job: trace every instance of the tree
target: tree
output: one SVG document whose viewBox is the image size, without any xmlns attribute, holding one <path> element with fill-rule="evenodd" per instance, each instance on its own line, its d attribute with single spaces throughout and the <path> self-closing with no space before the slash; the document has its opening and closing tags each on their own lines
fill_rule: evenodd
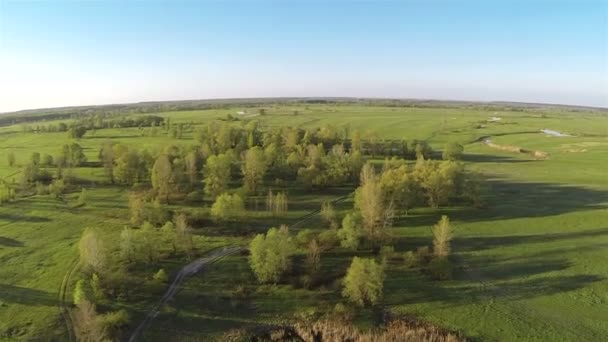
<svg viewBox="0 0 608 342">
<path fill-rule="evenodd" d="M 53 166 L 54 164 L 54 160 L 52 156 L 48 154 L 45 154 L 41 161 L 42 165 L 47 166 Z"/>
<path fill-rule="evenodd" d="M 448 160 L 453 161 L 461 159 L 464 151 L 464 147 L 460 144 L 455 142 L 450 142 L 445 145 L 442 155 L 443 160 Z"/>
<path fill-rule="evenodd" d="M 112 170 L 106 170 L 107 173 L 112 172 L 112 174 L 118 182 L 131 185 L 136 183 L 139 179 L 145 172 L 142 170 L 143 166 L 138 151 L 133 149 L 129 149 L 116 158 L 115 165 Z"/>
<path fill-rule="evenodd" d="M 456 162 L 448 161 L 439 162 L 435 161 L 425 160 L 421 158 L 416 163 L 413 174 L 414 177 L 418 182 L 423 190 L 428 202 L 431 207 L 436 208 L 446 203 L 451 195 L 455 195 L 462 186 L 463 172 L 462 166 Z"/>
<path fill-rule="evenodd" d="M 95 230 L 88 228 L 84 231 L 79 243 L 80 259 L 84 267 L 92 269 L 96 273 L 102 274 L 105 272 L 106 262 L 106 251 L 104 245 Z"/>
<path fill-rule="evenodd" d="M 214 155 L 209 157 L 204 168 L 204 173 L 205 177 L 204 180 L 205 185 L 204 189 L 206 194 L 215 199 L 227 189 L 227 186 L 230 179 L 230 175 L 232 160 L 231 156 L 227 154 L 221 154 L 216 156 Z"/>
<path fill-rule="evenodd" d="M 136 248 L 135 243 L 136 242 L 135 233 L 132 228 L 124 227 L 120 235 L 120 253 L 122 258 L 127 261 L 130 262 L 134 260 L 136 252 Z"/>
<path fill-rule="evenodd" d="M 156 160 L 153 166 L 151 174 L 151 180 L 153 188 L 155 189 L 160 197 L 164 196 L 166 201 L 169 202 L 169 197 L 171 193 L 174 188 L 174 184 L 173 170 L 171 162 L 167 154 L 161 154 Z"/>
<path fill-rule="evenodd" d="M 95 342 L 107 341 L 109 338 L 97 314 L 95 305 L 88 300 L 84 300 L 77 305 L 74 311 L 74 319 L 73 319 L 76 336 L 78 341 Z"/>
<path fill-rule="evenodd" d="M 114 181 L 113 171 L 114 165 L 115 156 L 114 149 L 114 144 L 109 140 L 104 142 L 99 154 L 99 159 L 100 159 L 106 173 L 110 179 L 113 184 Z"/>
<path fill-rule="evenodd" d="M 392 207 L 392 203 L 386 203 L 382 189 L 378 178 L 371 164 L 366 164 L 361 171 L 361 184 L 355 194 L 355 206 L 360 212 L 362 223 L 362 227 L 366 237 L 372 244 L 376 244 L 382 241 L 387 236 L 386 228 L 392 224 L 392 218 L 393 212 Z"/>
<path fill-rule="evenodd" d="M 276 215 L 280 215 L 285 214 L 288 210 L 288 198 L 286 193 L 282 192 L 279 192 L 275 197 L 273 211 Z"/>
<path fill-rule="evenodd" d="M 312 239 L 308 245 L 306 259 L 305 263 L 308 274 L 313 284 L 319 272 L 321 267 L 321 248 L 316 240 L 317 239 Z"/>
<path fill-rule="evenodd" d="M 450 242 L 453 236 L 452 231 L 452 227 L 449 218 L 444 214 L 435 226 L 434 225 L 433 232 L 434 237 L 433 244 L 433 252 L 436 257 L 446 257 L 450 254 L 451 250 Z"/>
<path fill-rule="evenodd" d="M 211 208 L 211 216 L 217 221 L 224 221 L 238 217 L 243 214 L 244 210 L 244 203 L 241 197 L 237 194 L 232 195 L 225 193 L 218 197 L 214 203 Z"/>
<path fill-rule="evenodd" d="M 264 283 L 277 283 L 283 274 L 291 268 L 291 257 L 293 253 L 293 247 L 292 240 L 286 227 L 280 229 L 274 228 L 270 228 L 266 234 L 259 234 L 250 242 L 250 257 L 249 262 L 259 282 Z"/>
<path fill-rule="evenodd" d="M 132 226 L 139 226 L 143 223 L 145 215 L 145 204 L 143 199 L 141 195 L 135 194 L 134 193 L 129 195 L 129 204 L 130 218 L 130 222 Z"/>
<path fill-rule="evenodd" d="M 115 154 L 115 150 L 113 142 L 109 141 L 105 141 L 99 153 L 99 158 L 106 174 L 110 179 L 111 183 L 114 183 L 114 174 L 113 172 L 114 168 Z"/>
<path fill-rule="evenodd" d="M 87 200 L 87 196 L 86 189 L 84 188 L 82 188 L 78 198 L 77 201 L 77 206 L 83 206 L 86 204 Z"/>
<path fill-rule="evenodd" d="M 181 247 L 189 257 L 192 257 L 194 251 L 194 247 L 192 234 L 192 230 L 188 223 L 185 213 L 179 213 L 175 218 L 175 228 L 176 236 L 177 240 Z"/>
<path fill-rule="evenodd" d="M 137 231 L 135 237 L 136 237 L 137 257 L 143 257 L 145 262 L 149 264 L 153 264 L 157 262 L 159 257 L 159 252 L 157 248 L 158 245 L 157 236 L 158 235 L 156 229 L 148 222 L 144 222 L 141 228 Z"/>
<path fill-rule="evenodd" d="M 462 192 L 463 197 L 471 203 L 474 207 L 479 208 L 483 206 L 484 202 L 482 196 L 485 190 L 484 180 L 481 174 L 478 172 L 473 171 L 468 173 L 465 178 L 463 187 Z"/>
<path fill-rule="evenodd" d="M 41 158 L 40 153 L 36 152 L 33 152 L 31 155 L 30 160 L 32 165 L 39 166 L 40 164 L 40 160 Z"/>
<path fill-rule="evenodd" d="M 345 216 L 342 222 L 342 227 L 338 230 L 337 234 L 340 239 L 340 243 L 342 247 L 355 250 L 359 247 L 361 238 L 363 237 L 363 233 L 361 227 L 361 216 L 357 213 L 350 213 Z"/>
<path fill-rule="evenodd" d="M 361 139 L 361 135 L 359 131 L 357 130 L 353 132 L 353 135 L 351 141 L 351 153 L 357 151 L 361 152 L 362 146 Z"/>
<path fill-rule="evenodd" d="M 85 163 L 87 159 L 84 153 L 83 149 L 80 145 L 76 143 L 69 144 L 63 145 L 62 152 L 59 158 L 57 158 L 57 166 L 62 167 L 77 167 Z"/>
<path fill-rule="evenodd" d="M 12 151 L 7 154 L 7 159 L 9 167 L 13 167 L 15 165 L 16 161 L 15 155 Z"/>
<path fill-rule="evenodd" d="M 69 137 L 73 139 L 80 139 L 86 134 L 87 130 L 87 128 L 83 126 L 71 126 L 68 132 Z"/>
<path fill-rule="evenodd" d="M 7 183 L 0 181 L 0 204 L 14 200 L 16 196 L 15 190 L 11 187 Z"/>
<path fill-rule="evenodd" d="M 337 216 L 332 204 L 328 201 L 324 201 L 321 206 L 321 211 L 320 213 L 323 220 L 328 226 L 334 228 L 337 224 L 336 222 Z"/>
<path fill-rule="evenodd" d="M 417 197 L 416 183 L 414 178 L 409 173 L 406 165 L 402 165 L 396 168 L 390 168 L 384 171 L 381 176 L 380 181 L 382 189 L 386 196 L 398 208 L 404 209 L 406 214 L 407 214 L 408 209 L 412 207 L 416 201 Z"/>
<path fill-rule="evenodd" d="M 242 171 L 244 178 L 244 186 L 249 192 L 255 194 L 258 187 L 266 173 L 268 167 L 264 152 L 260 146 L 256 146 L 246 151 Z"/>
<path fill-rule="evenodd" d="M 232 139 L 233 131 L 231 126 L 227 123 L 223 123 L 220 127 L 218 131 L 214 132 L 216 139 L 218 151 L 220 153 L 224 153 L 232 148 L 232 144 L 233 140 Z"/>
<path fill-rule="evenodd" d="M 351 264 L 343 281 L 343 287 L 342 295 L 357 305 L 364 306 L 366 303 L 375 304 L 379 301 L 382 295 L 384 278 L 385 277 L 382 265 L 372 259 L 360 258 L 355 256 Z"/>
<path fill-rule="evenodd" d="M 191 150 L 186 156 L 184 160 L 186 175 L 189 182 L 192 187 L 196 184 L 199 172 L 199 156 L 196 150 Z"/>
</svg>

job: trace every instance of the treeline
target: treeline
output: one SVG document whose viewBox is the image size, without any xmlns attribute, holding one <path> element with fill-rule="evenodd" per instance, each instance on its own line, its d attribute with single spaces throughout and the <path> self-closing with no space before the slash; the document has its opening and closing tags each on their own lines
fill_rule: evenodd
<svg viewBox="0 0 608 342">
<path fill-rule="evenodd" d="M 21 128 L 23 132 L 37 132 L 41 133 L 50 132 L 69 132 L 70 138 L 81 138 L 88 130 L 92 130 L 108 128 L 155 127 L 163 126 L 164 122 L 164 118 L 159 116 L 147 115 L 141 116 L 127 117 L 123 116 L 119 117 L 113 117 L 109 115 L 103 115 L 99 114 L 77 119 L 70 123 L 61 122 L 59 123 L 39 124 L 35 125 L 23 124 Z"/>
<path fill-rule="evenodd" d="M 257 99 L 227 99 L 155 102 L 94 106 L 54 108 L 27 110 L 0 115 L 0 126 L 46 120 L 53 120 L 78 119 L 98 115 L 120 115 L 156 113 L 179 111 L 238 108 L 247 107 L 257 107 L 283 105 L 309 105 L 320 104 L 340 106 L 355 105 L 394 107 L 442 108 L 451 108 L 472 109 L 484 111 L 515 111 L 519 112 L 530 111 L 534 112 L 551 110 L 570 111 L 597 111 L 606 112 L 604 108 L 585 107 L 545 104 L 497 102 L 493 103 L 481 102 L 428 100 L 402 99 L 377 99 L 355 98 L 261 98 Z"/>
</svg>

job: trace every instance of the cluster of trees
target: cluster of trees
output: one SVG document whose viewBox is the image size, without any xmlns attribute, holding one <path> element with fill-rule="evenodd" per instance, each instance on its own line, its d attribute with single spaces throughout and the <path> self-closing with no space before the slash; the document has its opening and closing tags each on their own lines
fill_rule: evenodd
<svg viewBox="0 0 608 342">
<path fill-rule="evenodd" d="M 74 177 L 72 172 L 72 168 L 80 166 L 85 163 L 87 159 L 81 146 L 75 143 L 63 145 L 60 153 L 54 158 L 49 154 L 42 155 L 36 151 L 32 153 L 27 164 L 23 166 L 21 174 L 21 186 L 23 190 L 27 190 L 31 187 L 35 187 L 36 193 L 40 195 L 51 194 L 60 197 L 70 185 L 74 183 Z M 16 160 L 14 155 L 11 151 L 8 155 L 9 166 L 16 166 Z M 55 171 L 53 175 L 49 168 L 55 167 Z"/>
<path fill-rule="evenodd" d="M 447 204 L 451 198 L 462 198 L 468 200 L 475 205 L 481 205 L 481 193 L 482 187 L 479 177 L 475 174 L 466 173 L 462 165 L 452 161 L 436 161 L 420 158 L 414 167 L 410 168 L 404 161 L 395 159 L 385 162 L 382 172 L 378 175 L 371 164 L 367 164 L 362 168 L 360 184 L 355 193 L 355 203 L 353 211 L 345 216 L 342 222 L 342 227 L 337 231 L 342 247 L 356 249 L 363 245 L 378 248 L 389 238 L 388 229 L 392 224 L 395 214 L 401 211 L 405 212 L 414 206 L 425 203 L 434 208 Z"/>
</svg>

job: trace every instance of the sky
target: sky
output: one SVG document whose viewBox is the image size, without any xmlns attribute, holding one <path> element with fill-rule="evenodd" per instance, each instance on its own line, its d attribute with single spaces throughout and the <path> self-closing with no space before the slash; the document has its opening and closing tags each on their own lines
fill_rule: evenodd
<svg viewBox="0 0 608 342">
<path fill-rule="evenodd" d="M 49 107 L 190 99 L 263 97 L 335 96 L 536 102 L 608 107 L 608 1 L 515 0 L 325 1 L 24 1 L 0 0 L 0 112 Z"/>
</svg>

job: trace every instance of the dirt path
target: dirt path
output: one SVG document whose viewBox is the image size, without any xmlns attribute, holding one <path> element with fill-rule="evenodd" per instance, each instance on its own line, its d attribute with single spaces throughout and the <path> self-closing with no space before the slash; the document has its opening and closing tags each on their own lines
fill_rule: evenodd
<svg viewBox="0 0 608 342">
<path fill-rule="evenodd" d="M 211 264 L 220 259 L 226 256 L 234 254 L 241 251 L 242 247 L 233 246 L 231 247 L 226 247 L 213 251 L 183 267 L 178 273 L 166 292 L 152 310 L 148 313 L 146 317 L 134 331 L 128 340 L 129 342 L 136 341 L 140 335 L 144 332 L 160 312 L 162 306 L 172 299 L 179 289 L 186 278 L 195 274 L 202 270 L 205 265 Z"/>
</svg>

